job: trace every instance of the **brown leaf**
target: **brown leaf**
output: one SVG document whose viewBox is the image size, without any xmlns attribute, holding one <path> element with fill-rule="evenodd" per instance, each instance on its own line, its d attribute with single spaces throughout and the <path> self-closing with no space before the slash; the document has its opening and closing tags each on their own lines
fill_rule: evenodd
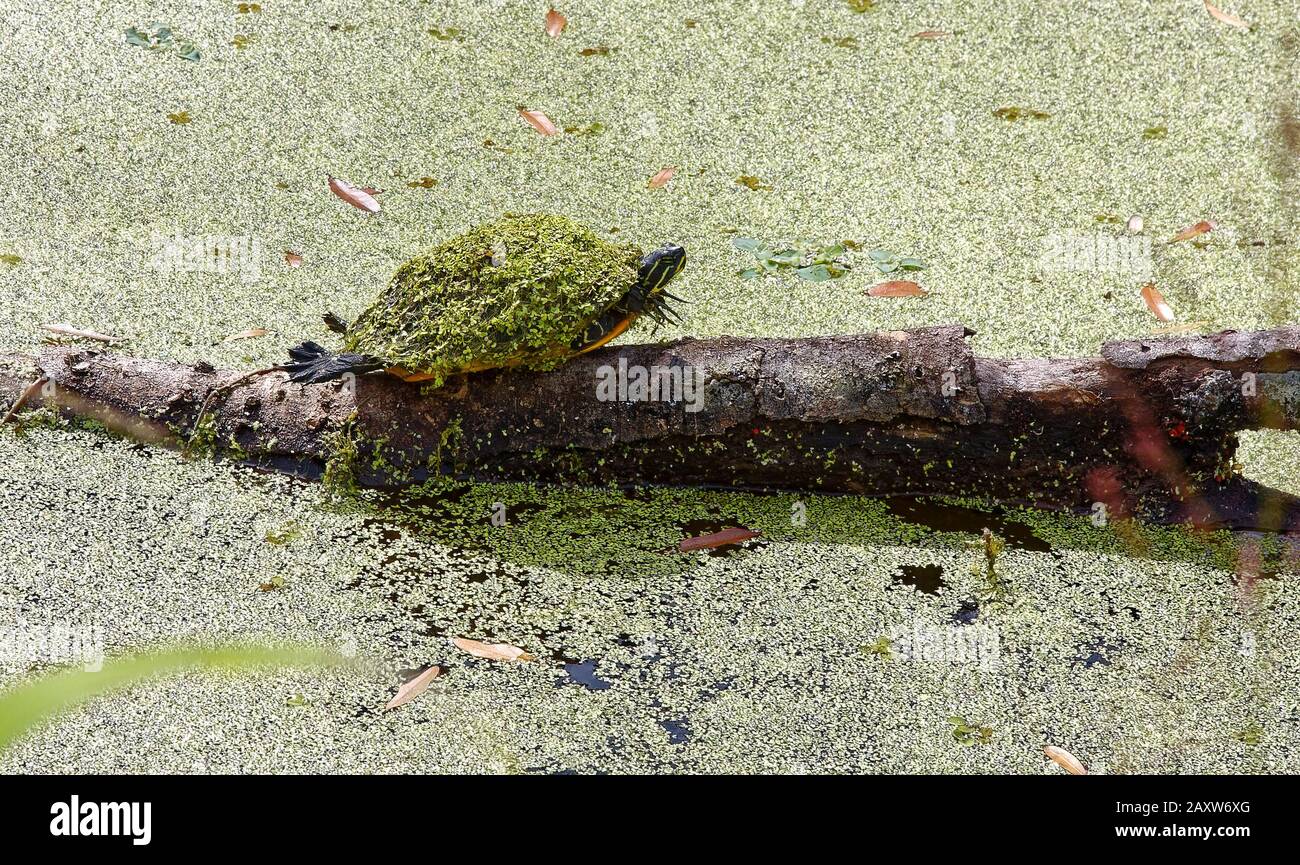
<svg viewBox="0 0 1300 865">
<path fill-rule="evenodd" d="M 484 658 L 492 660 L 517 661 L 535 661 L 537 657 L 522 649 L 508 644 L 490 644 L 465 638 L 453 638 L 451 641 L 454 646 L 476 657 Z"/>
<path fill-rule="evenodd" d="M 673 166 L 662 169 L 650 178 L 648 182 L 648 188 L 655 189 L 663 188 L 673 177 L 677 171 L 677 167 Z"/>
<path fill-rule="evenodd" d="M 369 187 L 357 187 L 345 180 L 327 175 L 329 189 L 335 195 L 354 207 L 370 214 L 378 213 L 381 209 L 379 202 L 373 197 L 379 192 Z"/>
<path fill-rule="evenodd" d="M 77 328 L 65 323 L 54 323 L 40 326 L 45 330 L 63 336 L 107 343 L 114 343 L 124 341 L 124 338 L 103 334 L 92 330 Z"/>
<path fill-rule="evenodd" d="M 432 681 L 442 674 L 442 668 L 435 665 L 425 670 L 410 680 L 401 685 L 396 694 L 384 707 L 384 711 L 391 710 L 407 703 L 427 690 Z"/>
<path fill-rule="evenodd" d="M 1175 321 L 1175 315 L 1153 282 L 1148 282 L 1142 288 L 1140 294 L 1147 306 L 1160 321 L 1169 322 Z"/>
<path fill-rule="evenodd" d="M 1249 30 L 1249 25 L 1237 16 L 1222 11 L 1208 0 L 1204 0 L 1204 4 L 1206 9 L 1212 17 L 1223 23 L 1245 30 Z"/>
<path fill-rule="evenodd" d="M 705 549 L 710 549 L 737 543 L 760 536 L 760 532 L 741 527 L 724 529 L 718 532 L 696 537 L 683 539 L 679 544 L 679 551 L 684 552 Z"/>
<path fill-rule="evenodd" d="M 873 286 L 866 291 L 869 297 L 898 297 L 925 296 L 928 292 L 917 283 L 909 280 L 890 280 Z"/>
<path fill-rule="evenodd" d="M 938 39 L 952 34 L 948 33 L 950 32 L 939 30 L 926 30 L 915 33 L 912 38 L 929 40 Z"/>
<path fill-rule="evenodd" d="M 1189 239 L 1212 231 L 1217 226 L 1214 222 L 1207 220 L 1203 220 L 1198 222 L 1194 225 L 1181 231 L 1172 238 L 1168 243 L 1174 243 Z"/>
<path fill-rule="evenodd" d="M 544 136 L 551 136 L 557 134 L 557 128 L 547 116 L 540 111 L 527 109 L 521 106 L 518 109 L 520 116 L 531 126 Z"/>
<path fill-rule="evenodd" d="M 564 30 L 567 24 L 567 19 L 565 16 L 554 9 L 550 9 L 547 14 L 545 20 L 545 31 L 547 35 L 553 38 L 559 37 Z"/>
<path fill-rule="evenodd" d="M 285 263 L 291 268 L 298 268 L 302 266 L 304 260 L 302 255 L 287 249 L 284 254 Z"/>
<path fill-rule="evenodd" d="M 1069 752 L 1062 748 L 1055 746 L 1047 746 L 1044 750 L 1045 755 L 1072 775 L 1088 775 L 1088 771 L 1080 761 Z"/>
<path fill-rule="evenodd" d="M 230 335 L 223 340 L 223 343 L 228 343 L 240 340 L 258 338 L 265 336 L 268 332 L 265 328 L 255 327 Z"/>
</svg>

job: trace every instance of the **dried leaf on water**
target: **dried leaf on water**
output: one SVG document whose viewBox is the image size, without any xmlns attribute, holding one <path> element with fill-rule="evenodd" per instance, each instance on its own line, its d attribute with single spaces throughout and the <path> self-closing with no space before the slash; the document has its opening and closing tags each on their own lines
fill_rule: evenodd
<svg viewBox="0 0 1300 865">
<path fill-rule="evenodd" d="M 123 341 L 125 338 L 103 334 L 93 330 L 77 328 L 65 323 L 43 324 L 41 329 L 66 337 L 102 342 L 110 344 Z"/>
<path fill-rule="evenodd" d="M 1051 760 L 1059 765 L 1069 773 L 1073 775 L 1087 775 L 1088 771 L 1080 761 L 1069 752 L 1062 748 L 1055 746 L 1047 746 L 1044 750 L 1045 755 Z"/>
<path fill-rule="evenodd" d="M 401 706 L 411 701 L 427 690 L 432 681 L 441 675 L 443 671 L 441 667 L 435 665 L 428 668 L 415 677 L 401 685 L 396 694 L 384 707 L 385 712 Z"/>
<path fill-rule="evenodd" d="M 649 179 L 648 184 L 648 188 L 655 189 L 663 188 L 673 177 L 678 170 L 675 166 L 663 168 Z"/>
<path fill-rule="evenodd" d="M 239 340 L 259 338 L 265 336 L 269 331 L 264 328 L 254 327 L 227 336 L 222 343 L 228 343 Z"/>
<path fill-rule="evenodd" d="M 381 207 L 375 196 L 378 191 L 368 187 L 358 187 L 343 179 L 327 175 L 328 185 L 331 192 L 350 205 L 369 214 L 380 213 Z"/>
<path fill-rule="evenodd" d="M 725 528 L 718 532 L 690 538 L 683 539 L 679 544 L 679 551 L 684 552 L 705 549 L 711 549 L 727 545 L 734 544 L 760 536 L 761 532 L 741 527 Z"/>
<path fill-rule="evenodd" d="M 867 290 L 867 295 L 873 297 L 900 297 L 923 296 L 929 293 L 916 282 L 908 280 L 890 280 L 873 286 Z"/>
<path fill-rule="evenodd" d="M 554 9 L 550 9 L 547 13 L 545 19 L 545 31 L 547 35 L 553 38 L 559 37 L 562 33 L 567 25 L 567 18 L 562 14 Z"/>
<path fill-rule="evenodd" d="M 1148 282 L 1142 288 L 1140 294 L 1149 309 L 1160 321 L 1173 322 L 1176 318 L 1171 308 L 1153 282 Z"/>
<path fill-rule="evenodd" d="M 912 38 L 928 40 L 938 39 L 952 34 L 948 33 L 950 32 L 939 30 L 926 30 L 914 33 Z"/>
<path fill-rule="evenodd" d="M 1225 12 L 1217 7 L 1208 0 L 1204 0 L 1204 4 L 1206 9 L 1212 17 L 1221 22 L 1240 29 L 1248 30 L 1249 26 L 1244 20 L 1232 14 Z"/>
<path fill-rule="evenodd" d="M 291 268 L 300 268 L 305 260 L 301 254 L 287 249 L 284 254 L 284 258 L 287 265 Z"/>
<path fill-rule="evenodd" d="M 1179 232 L 1168 242 L 1170 244 L 1193 238 L 1211 232 L 1216 226 L 1214 222 L 1207 220 L 1203 220 Z"/>
<path fill-rule="evenodd" d="M 491 660 L 518 661 L 535 661 L 537 657 L 522 649 L 508 644 L 490 644 L 465 638 L 452 638 L 451 642 L 456 647 L 474 656 Z"/>
<path fill-rule="evenodd" d="M 551 120 L 541 111 L 518 106 L 518 111 L 521 117 L 531 126 L 537 131 L 544 136 L 552 136 L 557 134 L 557 128 Z"/>
</svg>

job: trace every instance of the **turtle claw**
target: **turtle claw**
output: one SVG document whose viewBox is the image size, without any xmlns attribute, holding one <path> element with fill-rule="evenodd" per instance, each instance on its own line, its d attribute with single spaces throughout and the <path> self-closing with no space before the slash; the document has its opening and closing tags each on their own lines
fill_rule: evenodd
<svg viewBox="0 0 1300 865">
<path fill-rule="evenodd" d="M 308 384 L 319 384 L 340 378 L 348 373 L 359 374 L 373 371 L 383 367 L 383 363 L 376 359 L 365 355 L 349 353 L 334 354 L 318 344 L 311 341 L 304 342 L 288 350 L 293 362 L 277 366 L 289 374 L 289 380 L 297 383 Z"/>
</svg>

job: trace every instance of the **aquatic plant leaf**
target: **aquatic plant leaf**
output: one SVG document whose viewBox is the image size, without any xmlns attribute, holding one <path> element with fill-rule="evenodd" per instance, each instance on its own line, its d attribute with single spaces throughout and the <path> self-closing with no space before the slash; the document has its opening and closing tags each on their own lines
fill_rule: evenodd
<svg viewBox="0 0 1300 865">
<path fill-rule="evenodd" d="M 564 15 L 552 8 L 547 13 L 545 19 L 545 31 L 547 35 L 553 38 L 559 37 L 562 33 L 567 25 L 567 19 Z"/>
<path fill-rule="evenodd" d="M 1005 106 L 993 110 L 993 115 L 1002 119 L 1010 121 L 1017 121 L 1021 119 L 1030 119 L 1039 121 L 1049 119 L 1051 115 L 1049 113 L 1033 109 L 1028 109 L 1015 106 Z"/>
<path fill-rule="evenodd" d="M 834 278 L 832 271 L 824 264 L 818 264 L 800 268 L 795 271 L 797 276 L 801 279 L 811 282 L 821 282 L 828 281 Z"/>
<path fill-rule="evenodd" d="M 614 49 L 602 45 L 582 49 L 578 52 L 580 56 L 586 57 L 599 56 L 608 56 Z"/>
<path fill-rule="evenodd" d="M 438 181 L 434 178 L 429 176 L 425 176 L 416 180 L 408 182 L 406 185 L 410 188 L 422 188 L 427 189 L 432 188 L 438 185 Z"/>
<path fill-rule="evenodd" d="M 661 169 L 648 180 L 648 188 L 655 189 L 664 188 L 677 172 L 675 165 Z"/>
<path fill-rule="evenodd" d="M 732 245 L 738 249 L 749 252 L 754 252 L 762 247 L 762 242 L 755 238 L 743 237 L 737 237 L 732 240 Z"/>
<path fill-rule="evenodd" d="M 742 175 L 736 178 L 736 183 L 754 191 L 765 190 L 771 190 L 772 187 L 763 183 L 759 178 L 749 175 Z"/>
<path fill-rule="evenodd" d="M 861 14 L 874 9 L 877 0 L 845 0 L 845 3 L 851 11 Z"/>
<path fill-rule="evenodd" d="M 1193 238 L 1212 231 L 1216 226 L 1214 222 L 1207 220 L 1203 220 L 1177 233 L 1168 243 L 1174 243 Z"/>
<path fill-rule="evenodd" d="M 1088 771 L 1080 761 L 1069 752 L 1062 748 L 1055 746 L 1047 746 L 1044 750 L 1045 755 L 1051 760 L 1059 765 L 1069 773 L 1073 775 L 1087 775 Z"/>
<path fill-rule="evenodd" d="M 544 136 L 552 136 L 558 133 L 557 128 L 551 120 L 541 111 L 527 109 L 522 106 L 518 106 L 518 112 L 523 119 L 538 132 Z"/>
<path fill-rule="evenodd" d="M 516 661 L 535 661 L 537 657 L 522 649 L 508 644 L 490 644 L 466 638 L 452 638 L 451 643 L 458 648 L 474 656 L 491 660 Z"/>
<path fill-rule="evenodd" d="M 1143 132 L 1143 138 L 1149 140 L 1156 140 L 1166 138 L 1168 130 L 1166 126 L 1152 126 L 1146 128 Z"/>
<path fill-rule="evenodd" d="M 1225 12 L 1207 0 L 1203 0 L 1206 10 L 1212 17 L 1221 22 L 1240 29 L 1248 30 L 1249 26 L 1244 20 L 1232 14 Z"/>
<path fill-rule="evenodd" d="M 905 280 L 890 280 L 873 286 L 866 291 L 867 295 L 873 297 L 900 297 L 923 296 L 929 293 L 916 282 Z"/>
<path fill-rule="evenodd" d="M 186 111 L 183 110 L 178 112 L 170 113 L 166 116 L 171 123 L 181 125 L 190 123 L 192 119 L 191 115 Z"/>
<path fill-rule="evenodd" d="M 124 341 L 122 337 L 107 335 L 93 330 L 77 328 L 65 323 L 41 325 L 43 330 L 67 337 L 109 343 L 114 343 Z"/>
<path fill-rule="evenodd" d="M 377 191 L 366 187 L 358 187 L 343 179 L 327 175 L 329 190 L 338 197 L 352 206 L 369 214 L 375 214 L 380 212 L 381 206 L 374 196 Z"/>
<path fill-rule="evenodd" d="M 931 40 L 942 38 L 951 34 L 949 32 L 940 30 L 925 30 L 913 34 L 912 38 L 918 39 Z"/>
<path fill-rule="evenodd" d="M 718 532 L 690 538 L 683 539 L 679 544 L 679 551 L 684 552 L 706 549 L 710 549 L 742 542 L 760 536 L 761 532 L 742 527 L 725 528 Z"/>
<path fill-rule="evenodd" d="M 286 250 L 284 254 L 284 258 L 287 265 L 291 268 L 300 268 L 305 260 L 301 254 L 288 250 Z"/>
<path fill-rule="evenodd" d="M 388 711 L 406 704 L 426 691 L 433 680 L 440 676 L 443 672 L 441 667 L 435 665 L 428 668 L 410 680 L 400 686 L 396 694 L 384 707 L 384 711 Z"/>
<path fill-rule="evenodd" d="M 242 643 L 209 648 L 182 646 L 107 660 L 98 671 L 68 670 L 43 676 L 0 693 L 0 753 L 34 726 L 55 715 L 83 704 L 97 696 L 121 690 L 148 679 L 194 669 L 226 673 L 248 672 L 271 667 L 339 666 L 346 661 L 335 653 L 311 647 L 260 647 Z"/>
<path fill-rule="evenodd" d="M 1175 321 L 1175 315 L 1163 296 L 1156 287 L 1154 282 L 1148 282 L 1142 288 L 1140 292 L 1142 298 L 1150 310 L 1160 321 L 1169 322 Z"/>
</svg>

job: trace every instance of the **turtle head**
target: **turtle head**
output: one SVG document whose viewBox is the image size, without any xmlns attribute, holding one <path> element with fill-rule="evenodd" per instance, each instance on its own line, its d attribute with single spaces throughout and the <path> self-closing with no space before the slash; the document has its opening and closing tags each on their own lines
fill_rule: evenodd
<svg viewBox="0 0 1300 865">
<path fill-rule="evenodd" d="M 677 244 L 668 244 L 644 255 L 639 263 L 637 284 L 632 292 L 629 305 L 635 311 L 648 315 L 658 324 L 672 323 L 681 320 L 675 310 L 669 305 L 668 301 L 685 302 L 680 298 L 666 291 L 665 286 L 684 268 L 686 259 L 685 249 Z"/>
</svg>

